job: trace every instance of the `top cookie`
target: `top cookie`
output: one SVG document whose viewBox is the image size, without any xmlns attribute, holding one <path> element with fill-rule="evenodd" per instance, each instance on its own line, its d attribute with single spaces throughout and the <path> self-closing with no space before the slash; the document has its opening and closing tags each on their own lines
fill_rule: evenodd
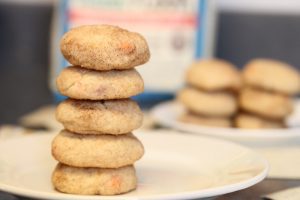
<svg viewBox="0 0 300 200">
<path fill-rule="evenodd" d="M 257 87 L 268 90 L 273 91 L 284 93 L 290 95 L 294 95 L 300 91 L 300 77 L 298 72 L 291 66 L 285 63 L 279 61 L 268 59 L 255 59 L 248 63 L 245 67 L 243 72 L 243 76 L 245 83 L 251 86 Z"/>
<path fill-rule="evenodd" d="M 186 78 L 186 82 L 191 85 L 198 88 L 209 91 L 224 90 L 224 89 L 233 90 L 238 90 L 241 86 L 241 79 L 239 71 L 235 67 L 234 65 L 226 61 L 218 59 L 207 59 L 201 60 L 193 63 L 187 71 Z"/>
<path fill-rule="evenodd" d="M 91 69 L 100 70 L 125 69 L 129 69 L 147 62 L 150 57 L 149 49 L 146 41 L 140 34 L 128 31 L 117 26 L 103 25 L 87 25 L 71 29 L 71 30 L 64 35 L 61 41 L 60 47 L 63 55 L 71 64 Z"/>
</svg>

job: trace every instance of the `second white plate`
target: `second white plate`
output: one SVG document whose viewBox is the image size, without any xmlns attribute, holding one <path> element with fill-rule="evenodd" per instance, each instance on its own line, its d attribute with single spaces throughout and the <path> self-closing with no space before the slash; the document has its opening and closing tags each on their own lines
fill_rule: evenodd
<svg viewBox="0 0 300 200">
<path fill-rule="evenodd" d="M 183 106 L 177 102 L 173 101 L 170 101 L 159 104 L 152 109 L 151 115 L 157 123 L 168 127 L 187 132 L 198 134 L 202 134 L 211 136 L 215 136 L 223 138 L 232 140 L 238 142 L 247 143 L 252 142 L 261 143 L 265 145 L 269 142 L 273 142 L 271 143 L 278 142 L 282 143 L 286 140 L 289 141 L 295 138 L 300 138 L 300 129 L 299 125 L 300 105 L 299 103 L 295 104 L 295 113 L 288 120 L 288 122 L 291 127 L 284 129 L 249 129 L 227 128 L 214 127 L 204 126 L 194 124 L 186 123 L 178 121 L 179 116 L 183 114 L 185 110 Z"/>
</svg>

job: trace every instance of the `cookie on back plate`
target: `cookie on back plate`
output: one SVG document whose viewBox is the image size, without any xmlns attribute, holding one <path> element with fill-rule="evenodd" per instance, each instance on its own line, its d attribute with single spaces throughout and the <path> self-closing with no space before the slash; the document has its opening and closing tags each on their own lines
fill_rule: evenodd
<svg viewBox="0 0 300 200">
<path fill-rule="evenodd" d="M 182 122 L 187 123 L 198 125 L 208 126 L 213 127 L 230 127 L 232 126 L 232 122 L 230 118 L 220 117 L 211 117 L 199 115 L 193 113 L 187 112 L 189 113 L 184 113 L 184 114 L 180 116 L 178 120 Z"/>
<path fill-rule="evenodd" d="M 266 59 L 255 59 L 247 63 L 243 71 L 243 77 L 246 84 L 252 86 L 271 91 L 276 92 L 283 93 L 289 95 L 294 95 L 300 92 L 300 76 L 298 71 L 291 66 L 285 63 L 276 60 Z"/>
<path fill-rule="evenodd" d="M 239 72 L 234 65 L 224 60 L 218 59 L 205 59 L 194 62 L 188 69 L 186 75 L 186 82 L 191 85 L 200 89 L 208 91 L 231 90 L 235 91 L 240 89 L 242 85 L 241 77 Z"/>
<path fill-rule="evenodd" d="M 285 128 L 285 125 L 283 121 L 281 120 L 272 120 L 264 118 L 259 116 L 246 113 L 241 113 L 236 116 L 234 121 L 237 128 L 250 129 L 270 129 L 281 128 Z"/>
<path fill-rule="evenodd" d="M 237 102 L 235 96 L 229 93 L 223 92 L 206 92 L 190 87 L 182 89 L 182 90 L 178 92 L 177 98 L 187 109 L 195 113 L 202 115 L 212 116 L 225 117 L 233 115 L 236 112 L 237 108 Z"/>
<path fill-rule="evenodd" d="M 242 109 L 251 113 L 257 114 L 271 119 L 281 119 L 287 117 L 293 110 L 293 103 L 291 99 L 287 96 L 282 94 L 269 92 L 261 90 L 250 88 L 245 88 L 241 90 L 239 98 L 239 104 L 241 108 Z"/>
</svg>

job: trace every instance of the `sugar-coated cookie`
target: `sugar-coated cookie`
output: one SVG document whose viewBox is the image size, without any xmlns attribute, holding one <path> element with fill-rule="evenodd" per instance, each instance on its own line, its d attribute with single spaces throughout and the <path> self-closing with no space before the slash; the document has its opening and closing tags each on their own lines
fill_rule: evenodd
<svg viewBox="0 0 300 200">
<path fill-rule="evenodd" d="M 71 166 L 82 167 L 117 168 L 132 164 L 143 156 L 144 150 L 142 143 L 131 133 L 119 135 L 84 135 L 72 133 L 68 131 L 63 130 L 56 136 L 52 143 L 52 154 L 56 160 L 60 162 Z"/>
<path fill-rule="evenodd" d="M 189 123 L 203 126 L 218 127 L 231 127 L 232 125 L 232 121 L 230 118 L 220 117 L 210 117 L 199 115 L 193 113 L 187 112 L 189 113 L 184 113 L 184 114 L 180 116 L 178 120 L 185 123 Z"/>
<path fill-rule="evenodd" d="M 137 185 L 137 179 L 134 167 L 132 165 L 120 168 L 114 169 L 92 168 L 80 168 L 68 166 L 63 164 L 59 163 L 56 167 L 52 175 L 52 182 L 56 190 L 64 193 L 86 195 L 115 195 L 125 193 L 135 189 Z"/>
<path fill-rule="evenodd" d="M 136 95 L 144 91 L 144 84 L 142 79 L 139 73 L 135 69 L 123 70 L 99 71 L 86 69 L 76 66 L 64 68 L 57 78 L 56 83 L 58 89 L 61 94 L 69 97 L 75 99 L 103 100 L 112 99 L 117 99 L 128 98 Z"/>
<path fill-rule="evenodd" d="M 300 92 L 300 76 L 298 71 L 291 66 L 285 63 L 279 61 L 268 59 L 256 59 L 249 62 L 245 67 L 243 71 L 243 78 L 246 84 L 251 86 L 258 87 L 263 89 L 286 94 L 290 95 L 294 95 Z"/>
<path fill-rule="evenodd" d="M 121 134 L 128 133 L 138 128 L 142 125 L 143 115 L 137 103 L 129 99 L 97 101 L 67 99 L 59 104 L 56 110 L 56 117 L 59 122 L 62 123 L 65 128 L 73 132 L 84 134 Z"/>
<path fill-rule="evenodd" d="M 140 34 L 128 31 L 117 26 L 105 25 L 86 25 L 71 29 L 70 31 L 65 34 L 61 40 L 60 47 L 63 55 L 71 64 L 91 69 L 100 70 L 125 69 L 129 69 L 147 62 L 150 57 L 149 49 L 146 41 Z"/>
<path fill-rule="evenodd" d="M 223 92 L 206 92 L 190 87 L 189 88 L 185 88 L 178 92 L 177 99 L 189 110 L 195 113 L 203 115 L 212 116 L 217 116 L 224 117 L 233 115 L 236 112 L 237 108 L 237 102 L 235 96 L 229 93 Z"/>
<path fill-rule="evenodd" d="M 239 98 L 239 104 L 241 108 L 242 109 L 251 113 L 252 113 L 263 116 L 267 118 L 276 119 L 281 119 L 287 117 L 293 110 L 293 105 L 291 100 L 288 96 L 277 93 L 273 93 L 261 90 L 250 88 L 245 88 L 241 90 Z"/>
<path fill-rule="evenodd" d="M 218 59 L 205 59 L 194 62 L 187 71 L 186 76 L 186 82 L 191 85 L 198 88 L 209 91 L 228 90 L 238 90 L 242 84 L 240 72 L 236 68 L 234 65 L 224 60 Z"/>
<path fill-rule="evenodd" d="M 285 127 L 284 122 L 281 120 L 272 120 L 261 117 L 256 115 L 245 113 L 241 113 L 236 116 L 234 121 L 237 128 L 248 129 L 266 129 L 283 128 Z"/>
</svg>

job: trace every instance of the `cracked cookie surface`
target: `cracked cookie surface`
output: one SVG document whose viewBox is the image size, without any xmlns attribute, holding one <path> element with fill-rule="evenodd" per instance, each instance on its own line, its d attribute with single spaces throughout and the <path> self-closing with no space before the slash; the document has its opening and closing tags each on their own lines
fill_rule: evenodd
<svg viewBox="0 0 300 200">
<path fill-rule="evenodd" d="M 56 110 L 56 117 L 59 122 L 63 124 L 66 129 L 76 133 L 85 134 L 123 134 L 128 133 L 138 128 L 142 125 L 143 117 L 142 112 L 137 103 L 130 99 L 110 100 L 93 101 L 87 100 L 81 100 L 67 99 L 59 104 Z"/>
<path fill-rule="evenodd" d="M 144 149 L 142 143 L 131 133 L 119 135 L 85 135 L 73 133 L 67 130 L 63 130 L 55 137 L 52 143 L 52 154 L 55 159 L 60 162 L 66 164 L 70 166 L 79 167 L 89 167 L 112 168 L 117 168 L 133 164 L 142 157 L 144 153 Z"/>
<path fill-rule="evenodd" d="M 137 179 L 135 169 L 132 165 L 115 169 L 91 168 L 80 168 L 68 166 L 63 164 L 59 163 L 56 167 L 52 175 L 52 181 L 54 186 L 57 190 L 61 192 L 73 194 L 90 195 L 112 195 L 121 194 L 135 189 L 137 185 Z"/>
<path fill-rule="evenodd" d="M 150 57 L 150 52 L 146 40 L 139 34 L 115 26 L 107 25 L 90 25 L 88 26 L 81 26 L 72 29 L 64 35 L 61 41 L 60 46 L 63 55 L 71 64 L 90 69 L 100 70 L 125 69 L 129 69 L 147 62 Z"/>
<path fill-rule="evenodd" d="M 139 73 L 135 69 L 123 70 L 99 71 L 86 69 L 76 66 L 72 66 L 64 69 L 57 78 L 56 83 L 58 89 L 61 94 L 69 97 L 75 99 L 103 100 L 112 99 L 119 99 L 128 98 L 136 95 L 144 91 L 144 83 Z"/>
</svg>

